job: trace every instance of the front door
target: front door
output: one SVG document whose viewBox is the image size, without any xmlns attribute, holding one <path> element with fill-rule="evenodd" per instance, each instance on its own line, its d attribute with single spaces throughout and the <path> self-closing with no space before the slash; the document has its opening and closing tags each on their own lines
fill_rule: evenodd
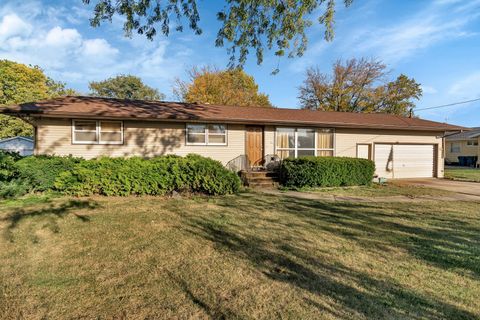
<svg viewBox="0 0 480 320">
<path fill-rule="evenodd" d="M 246 152 L 248 159 L 250 167 L 261 166 L 263 158 L 263 126 L 246 126 Z"/>
</svg>

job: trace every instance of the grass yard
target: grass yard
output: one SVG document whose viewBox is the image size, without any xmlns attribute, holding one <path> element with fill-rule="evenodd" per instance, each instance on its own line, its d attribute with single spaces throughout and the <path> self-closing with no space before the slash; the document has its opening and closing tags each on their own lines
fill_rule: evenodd
<svg viewBox="0 0 480 320">
<path fill-rule="evenodd" d="M 463 168 L 446 168 L 445 171 L 445 178 L 464 181 L 480 182 L 480 169 L 476 169 L 470 168 L 467 169 Z"/>
<path fill-rule="evenodd" d="M 304 200 L 289 197 L 245 193 L 226 197 L 176 199 L 147 197 L 74 199 L 64 198 L 31 198 L 0 203 L 0 319 L 184 319 L 188 318 L 243 319 L 479 319 L 480 313 L 480 202 L 441 202 L 365 204 Z"/>
<path fill-rule="evenodd" d="M 370 186 L 364 186 L 325 188 L 321 188 L 306 190 L 308 192 L 316 192 L 327 195 L 362 197 L 379 197 L 402 196 L 410 197 L 412 198 L 424 196 L 440 196 L 451 195 L 450 192 L 432 188 L 410 185 L 406 182 L 398 181 L 390 181 L 386 184 L 379 184 L 375 183 Z"/>
</svg>

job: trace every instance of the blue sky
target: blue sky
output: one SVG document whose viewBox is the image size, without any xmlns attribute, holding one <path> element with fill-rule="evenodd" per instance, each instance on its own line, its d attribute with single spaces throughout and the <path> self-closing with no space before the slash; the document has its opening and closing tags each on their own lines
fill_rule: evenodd
<svg viewBox="0 0 480 320">
<path fill-rule="evenodd" d="M 391 70 L 392 79 L 402 73 L 414 78 L 423 86 L 424 94 L 417 106 L 422 108 L 471 99 L 480 98 L 480 0 L 405 0 L 401 1 L 381 0 L 355 0 L 348 10 L 339 6 L 336 19 L 336 35 L 334 40 L 328 43 L 323 40 L 323 27 L 316 25 L 309 29 L 309 47 L 304 57 L 293 59 L 279 59 L 270 53 L 266 54 L 264 63 L 259 67 L 252 56 L 245 67 L 246 71 L 254 76 L 263 92 L 267 93 L 274 104 L 279 107 L 298 108 L 297 93 L 307 67 L 318 65 L 324 72 L 329 72 L 333 61 L 340 59 L 374 57 L 383 60 Z M 172 84 L 176 77 L 184 78 L 186 69 L 192 66 L 209 65 L 225 67 L 228 61 L 227 50 L 213 46 L 219 25 L 215 18 L 220 1 L 199 0 L 203 34 L 198 37 L 187 29 L 182 33 L 172 33 L 170 37 L 158 36 L 153 42 L 136 35 L 132 39 L 123 37 L 122 22 L 118 17 L 96 29 L 89 27 L 90 10 L 79 0 L 2 0 L 0 4 L 0 58 L 41 66 L 48 75 L 82 92 L 88 92 L 88 81 L 100 80 L 119 74 L 132 74 L 140 76 L 148 84 L 158 89 L 172 99 Z M 480 101 L 453 107 L 417 112 L 422 118 L 468 126 L 480 126 Z M 279 74 L 271 76 L 271 71 L 278 65 L 281 69 Z"/>
</svg>

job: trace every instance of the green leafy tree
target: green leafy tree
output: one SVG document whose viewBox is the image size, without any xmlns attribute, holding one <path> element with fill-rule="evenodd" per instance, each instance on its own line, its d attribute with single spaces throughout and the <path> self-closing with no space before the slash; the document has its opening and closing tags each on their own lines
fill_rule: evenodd
<svg viewBox="0 0 480 320">
<path fill-rule="evenodd" d="M 414 79 L 402 74 L 393 81 L 387 81 L 389 72 L 381 61 L 373 59 L 352 59 L 344 62 L 339 60 L 333 66 L 333 70 L 331 75 L 323 73 L 316 67 L 307 69 L 305 80 L 299 88 L 299 98 L 302 108 L 314 110 L 350 112 L 379 112 L 396 114 L 405 116 L 410 114 L 410 110 L 415 106 L 414 100 L 418 100 L 422 95 L 422 88 Z"/>
<path fill-rule="evenodd" d="M 75 94 L 75 91 L 66 88 L 65 83 L 57 82 L 50 78 L 46 77 L 42 70 L 37 66 L 33 67 L 7 60 L 0 60 L 0 106 L 5 106 L 29 102 L 36 101 L 48 98 L 61 96 L 69 94 Z M 15 117 L 4 115 L 0 115 L 0 139 L 19 135 L 24 136 L 33 136 L 33 126 L 21 119 Z"/>
<path fill-rule="evenodd" d="M 118 76 L 102 81 L 89 83 L 90 93 L 93 96 L 134 100 L 161 100 L 166 97 L 156 89 L 145 85 L 140 78 L 132 75 L 118 75 Z"/>
<path fill-rule="evenodd" d="M 274 50 L 277 56 L 283 56 L 287 53 L 289 57 L 301 56 L 307 48 L 307 39 L 306 30 L 313 25 L 314 20 L 325 27 L 325 39 L 329 41 L 333 38 L 334 19 L 337 2 L 343 2 L 345 6 L 349 6 L 353 0 L 296 0 L 282 1 L 260 0 L 228 0 L 217 13 L 217 18 L 221 24 L 215 44 L 220 47 L 228 43 L 227 50 L 230 56 L 230 67 L 244 65 L 251 47 L 255 52 L 258 64 L 262 63 L 265 47 L 269 50 Z M 185 22 L 194 33 L 199 35 L 203 32 L 199 25 L 200 16 L 196 0 L 159 0 L 155 1 L 137 0 L 82 0 L 86 4 L 93 4 L 93 16 L 90 21 L 93 27 L 97 27 L 104 21 L 111 21 L 116 14 L 124 19 L 123 29 L 128 37 L 134 32 L 144 35 L 149 39 L 153 39 L 158 32 L 168 36 L 172 25 L 178 31 L 183 31 Z"/>
<path fill-rule="evenodd" d="M 48 93 L 49 98 L 53 98 L 65 96 L 77 96 L 81 95 L 79 92 L 73 89 L 69 88 L 66 87 L 66 83 L 64 82 L 56 81 L 49 77 L 47 77 L 47 81 Z"/>
<path fill-rule="evenodd" d="M 223 105 L 244 106 L 251 106 L 272 107 L 267 94 L 259 93 L 259 89 L 253 77 L 247 74 L 241 69 L 218 70 L 211 67 L 206 67 L 201 69 L 193 68 L 188 73 L 191 80 L 187 82 L 177 79 L 174 89 L 174 94 L 181 100 L 187 102 Z"/>
<path fill-rule="evenodd" d="M 11 105 L 25 102 L 29 102 L 47 98 L 49 89 L 47 85 L 47 78 L 39 67 L 31 67 L 11 61 L 5 60 L 0 60 L 0 105 Z"/>
</svg>

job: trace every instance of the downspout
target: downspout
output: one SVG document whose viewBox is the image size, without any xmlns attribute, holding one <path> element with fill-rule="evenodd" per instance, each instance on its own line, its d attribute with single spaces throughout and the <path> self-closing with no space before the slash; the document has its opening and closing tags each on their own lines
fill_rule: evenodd
<svg viewBox="0 0 480 320">
<path fill-rule="evenodd" d="M 444 131 L 443 135 L 441 136 L 442 140 L 442 152 L 443 168 L 445 167 L 446 149 L 446 138 L 453 135 L 464 132 L 466 130 L 461 130 L 454 132 L 447 135 L 447 131 Z M 438 175 L 438 170 L 439 164 L 437 164 L 437 177 Z M 443 173 L 445 173 L 445 169 L 444 168 Z"/>
<path fill-rule="evenodd" d="M 480 167 L 480 136 L 478 136 L 477 139 L 478 143 L 477 148 L 477 162 L 476 166 L 477 168 Z"/>
<path fill-rule="evenodd" d="M 38 127 L 36 126 L 34 126 L 34 143 L 33 154 L 36 155 L 38 154 L 37 149 L 37 145 L 38 145 L 37 141 L 38 137 Z"/>
<path fill-rule="evenodd" d="M 442 156 L 441 158 L 442 164 L 437 163 L 437 173 L 436 175 L 438 179 L 439 177 L 439 170 L 440 164 L 443 169 L 443 170 L 440 172 L 443 179 L 445 176 L 445 166 L 446 148 L 446 141 L 445 136 L 446 132 L 444 132 L 444 134 L 442 137 L 442 152 L 441 150 Z"/>
</svg>

